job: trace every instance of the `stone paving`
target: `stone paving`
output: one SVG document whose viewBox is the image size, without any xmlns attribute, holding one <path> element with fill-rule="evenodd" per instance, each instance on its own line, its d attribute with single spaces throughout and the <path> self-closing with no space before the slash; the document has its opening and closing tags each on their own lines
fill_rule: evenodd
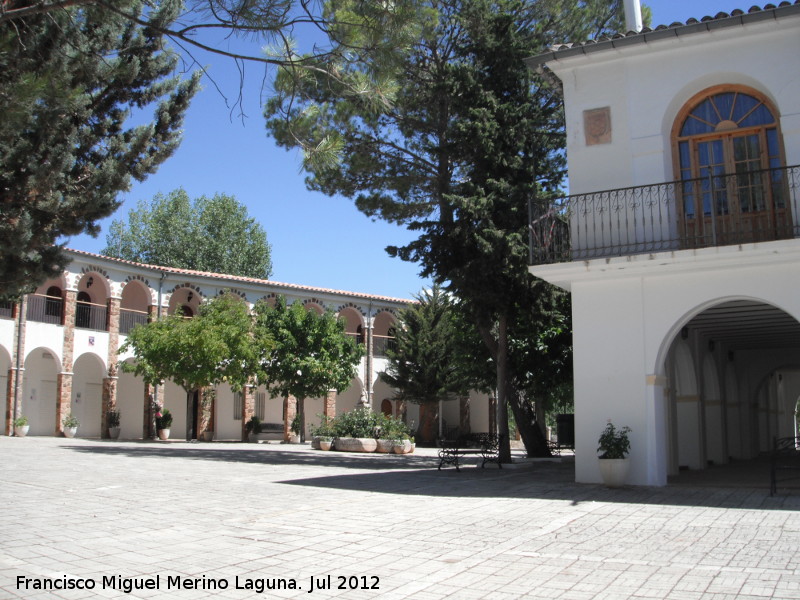
<svg viewBox="0 0 800 600">
<path fill-rule="evenodd" d="M 770 498 L 766 488 L 676 486 L 614 490 L 573 483 L 570 463 L 530 462 L 499 470 L 493 465 L 436 471 L 435 450 L 420 450 L 409 456 L 326 453 L 299 446 L 276 445 L 133 442 L 0 437 L 0 598 L 200 598 L 493 599 L 520 598 L 565 599 L 800 599 L 800 492 L 796 488 Z M 57 583 L 93 589 L 35 589 Z"/>
</svg>

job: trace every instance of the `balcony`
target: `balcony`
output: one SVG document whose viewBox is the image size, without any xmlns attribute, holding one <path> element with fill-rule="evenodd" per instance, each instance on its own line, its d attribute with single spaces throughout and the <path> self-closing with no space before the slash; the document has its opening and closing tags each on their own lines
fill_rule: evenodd
<svg viewBox="0 0 800 600">
<path fill-rule="evenodd" d="M 536 265 L 629 255 L 770 241 L 800 237 L 800 165 L 721 175 L 560 197 L 548 202 L 531 201 L 529 205 L 530 223 L 530 265 Z"/>
<path fill-rule="evenodd" d="M 88 302 L 79 301 L 76 303 L 75 324 L 76 328 L 96 330 L 99 331 L 107 331 L 107 306 Z"/>
<path fill-rule="evenodd" d="M 28 294 L 28 300 L 26 318 L 29 321 L 34 321 L 58 325 L 62 325 L 63 299 L 59 297 L 36 294 Z"/>
<path fill-rule="evenodd" d="M 136 325 L 145 324 L 149 321 L 148 312 L 122 308 L 124 309 L 120 309 L 119 333 L 126 336 Z"/>
</svg>

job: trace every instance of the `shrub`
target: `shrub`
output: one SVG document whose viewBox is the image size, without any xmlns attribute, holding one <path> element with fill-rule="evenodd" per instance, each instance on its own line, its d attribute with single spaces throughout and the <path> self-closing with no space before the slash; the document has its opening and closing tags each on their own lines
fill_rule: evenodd
<svg viewBox="0 0 800 600">
<path fill-rule="evenodd" d="M 366 408 L 359 408 L 352 411 L 338 416 L 334 419 L 324 421 L 322 425 L 314 430 L 314 435 L 322 436 L 393 439 L 409 439 L 409 429 L 401 420 L 378 413 Z"/>
<path fill-rule="evenodd" d="M 62 421 L 63 427 L 68 428 L 73 428 L 79 426 L 79 422 L 77 418 L 71 413 L 65 417 Z"/>
<path fill-rule="evenodd" d="M 22 427 L 28 425 L 28 418 L 24 416 L 21 416 L 15 419 L 14 418 L 13 425 L 15 427 Z"/>
</svg>

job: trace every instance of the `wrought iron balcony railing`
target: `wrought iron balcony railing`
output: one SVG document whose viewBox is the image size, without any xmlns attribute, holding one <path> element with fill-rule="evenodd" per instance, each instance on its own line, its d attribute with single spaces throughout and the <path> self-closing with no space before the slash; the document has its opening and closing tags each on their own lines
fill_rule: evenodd
<svg viewBox="0 0 800 600">
<path fill-rule="evenodd" d="M 534 201 L 530 202 L 530 264 L 534 265 L 656 252 L 770 241 L 800 237 L 800 165 L 721 175 L 561 197 L 549 202 Z"/>
</svg>

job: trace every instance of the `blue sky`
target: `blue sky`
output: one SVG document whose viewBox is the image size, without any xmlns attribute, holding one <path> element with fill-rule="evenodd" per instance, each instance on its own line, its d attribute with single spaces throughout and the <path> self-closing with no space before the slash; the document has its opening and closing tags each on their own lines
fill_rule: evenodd
<svg viewBox="0 0 800 600">
<path fill-rule="evenodd" d="M 182 187 L 193 197 L 221 192 L 235 196 L 264 228 L 272 247 L 273 279 L 277 281 L 408 299 L 429 283 L 418 278 L 418 266 L 388 257 L 383 249 L 388 245 L 402 245 L 416 237 L 398 226 L 371 220 L 356 210 L 351 201 L 306 190 L 298 153 L 277 148 L 266 132 L 260 106 L 260 74 L 256 68 L 247 68 L 243 106 L 246 116 L 243 121 L 228 107 L 237 91 L 238 76 L 231 62 L 215 57 L 202 57 L 221 90 L 230 97 L 228 102 L 207 79 L 203 89 L 195 98 L 185 120 L 183 141 L 177 152 L 143 183 L 135 183 L 130 191 L 119 196 L 124 203 L 115 215 L 101 222 L 103 229 L 97 239 L 86 235 L 72 237 L 68 247 L 97 253 L 104 247 L 107 228 L 114 218 L 124 218 L 139 200 Z M 654 25 L 671 23 L 751 6 L 734 0 L 650 0 Z"/>
</svg>

